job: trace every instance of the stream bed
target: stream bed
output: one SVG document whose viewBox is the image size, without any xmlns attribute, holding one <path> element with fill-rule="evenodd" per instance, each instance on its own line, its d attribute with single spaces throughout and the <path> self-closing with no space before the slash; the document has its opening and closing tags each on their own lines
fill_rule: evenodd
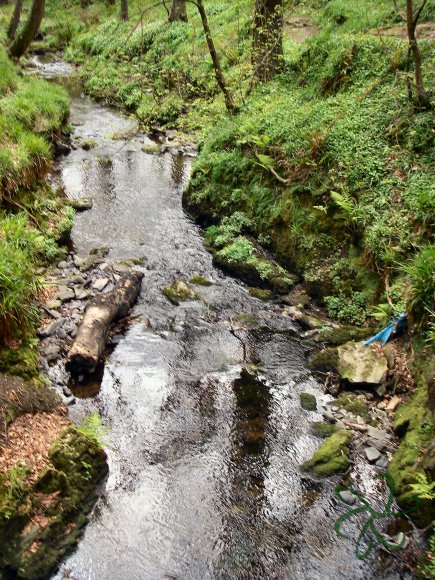
<svg viewBox="0 0 435 580">
<path fill-rule="evenodd" d="M 156 155 L 141 150 L 154 142 L 146 135 L 135 131 L 135 122 L 115 110 L 97 103 L 82 94 L 79 85 L 67 76 L 61 81 L 70 89 L 73 141 L 94 141 L 89 151 L 79 147 L 58 161 L 57 176 L 70 198 L 91 197 L 93 208 L 77 215 L 71 235 L 75 253 L 85 257 L 94 246 L 106 245 L 111 249 L 107 260 L 137 259 L 144 274 L 141 296 L 133 312 L 133 321 L 106 362 L 100 388 L 82 392 L 70 410 L 71 420 L 78 422 L 90 413 L 98 411 L 108 429 L 107 444 L 110 472 L 78 548 L 62 565 L 56 577 L 74 580 L 217 579 L 333 578 L 352 579 L 399 578 L 393 558 L 375 547 L 367 560 L 356 559 L 354 538 L 359 534 L 361 522 L 350 520 L 345 529 L 351 539 L 339 538 L 333 528 L 335 520 L 348 509 L 335 500 L 335 479 L 316 480 L 301 472 L 299 465 L 309 458 L 322 441 L 310 434 L 310 422 L 322 420 L 321 412 L 302 411 L 299 398 L 304 391 L 326 401 L 322 386 L 306 368 L 307 349 L 300 339 L 301 330 L 283 314 L 281 305 L 262 302 L 250 296 L 245 285 L 215 269 L 203 242 L 202 232 L 183 210 L 180 196 L 190 174 L 191 159 L 173 152 Z M 194 286 L 200 298 L 173 306 L 162 293 L 162 288 L 177 279 L 188 280 L 198 274 L 212 282 L 210 286 Z M 352 479 L 375 503 L 383 492 L 379 481 L 373 481 L 374 468 L 363 463 L 354 469 Z M 57 77 L 69 72 L 68 68 L 36 56 L 35 61 L 44 76 Z"/>
</svg>

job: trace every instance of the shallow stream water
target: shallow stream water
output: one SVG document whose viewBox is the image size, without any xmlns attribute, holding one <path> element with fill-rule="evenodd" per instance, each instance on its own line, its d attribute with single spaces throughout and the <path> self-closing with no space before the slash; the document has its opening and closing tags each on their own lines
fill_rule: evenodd
<svg viewBox="0 0 435 580">
<path fill-rule="evenodd" d="M 118 580 L 177 578 L 181 580 L 281 578 L 328 579 L 398 578 L 392 558 L 375 549 L 366 561 L 355 558 L 353 541 L 339 538 L 333 530 L 334 521 L 347 510 L 335 501 L 333 480 L 315 481 L 300 471 L 299 465 L 308 459 L 321 442 L 309 433 L 310 422 L 321 419 L 320 413 L 301 410 L 299 396 L 304 391 L 322 398 L 323 388 L 306 368 L 306 350 L 299 338 L 300 331 L 282 312 L 280 305 L 266 304 L 250 296 L 245 286 L 214 268 L 199 228 L 183 211 L 180 194 L 189 177 L 191 159 L 169 153 L 158 155 L 144 153 L 140 147 L 151 142 L 147 136 L 135 132 L 135 123 L 118 112 L 81 95 L 78 85 L 67 78 L 63 83 L 70 87 L 73 137 L 95 141 L 96 146 L 88 151 L 78 148 L 59 161 L 58 172 L 68 197 L 92 197 L 93 209 L 77 215 L 72 233 L 75 252 L 84 256 L 92 247 L 103 244 L 110 247 L 109 259 L 134 258 L 144 259 L 142 290 L 131 325 L 107 361 L 99 392 L 79 399 L 69 412 L 75 422 L 91 412 L 98 411 L 109 431 L 106 443 L 111 472 L 76 551 L 63 563 L 56 578 Z M 195 287 L 201 298 L 174 306 L 162 295 L 161 288 L 176 279 L 188 280 L 198 273 L 214 283 L 208 287 Z M 380 492 L 370 467 L 361 465 L 355 476 L 367 495 Z M 59 65 L 35 59 L 43 75 L 60 76 Z M 359 526 L 351 521 L 345 529 L 350 536 L 358 535 Z M 130 138 L 112 139 L 126 134 Z"/>
</svg>

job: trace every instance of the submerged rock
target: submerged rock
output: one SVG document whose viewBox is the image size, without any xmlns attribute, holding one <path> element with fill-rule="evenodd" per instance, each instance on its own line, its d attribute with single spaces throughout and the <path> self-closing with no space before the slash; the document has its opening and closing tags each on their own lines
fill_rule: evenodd
<svg viewBox="0 0 435 580">
<path fill-rule="evenodd" d="M 318 408 L 317 407 L 316 397 L 308 393 L 301 393 L 300 396 L 300 403 L 302 408 L 309 411 L 314 411 Z"/>
<path fill-rule="evenodd" d="M 352 437 L 352 433 L 346 429 L 341 429 L 332 434 L 313 455 L 311 459 L 302 465 L 302 469 L 313 473 L 318 476 L 327 477 L 337 473 L 346 471 L 350 465 L 349 456 L 350 451 L 348 445 Z"/>
<path fill-rule="evenodd" d="M 318 421 L 320 422 L 315 422 L 311 424 L 311 433 L 317 437 L 323 438 L 327 438 L 337 431 L 338 427 L 330 422 L 322 421 Z"/>
</svg>

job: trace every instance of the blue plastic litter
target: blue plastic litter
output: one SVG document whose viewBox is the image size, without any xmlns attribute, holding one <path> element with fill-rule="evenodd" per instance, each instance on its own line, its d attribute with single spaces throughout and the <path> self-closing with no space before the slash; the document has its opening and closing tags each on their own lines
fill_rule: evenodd
<svg viewBox="0 0 435 580">
<path fill-rule="evenodd" d="M 364 345 L 368 345 L 378 340 L 383 346 L 387 343 L 393 333 L 394 334 L 401 333 L 406 329 L 407 325 L 407 320 L 408 316 L 407 313 L 402 313 L 396 318 L 386 327 L 368 339 L 362 342 Z"/>
</svg>

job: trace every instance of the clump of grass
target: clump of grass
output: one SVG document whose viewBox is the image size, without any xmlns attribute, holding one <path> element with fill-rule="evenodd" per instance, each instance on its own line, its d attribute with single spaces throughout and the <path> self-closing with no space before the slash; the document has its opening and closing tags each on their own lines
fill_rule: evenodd
<svg viewBox="0 0 435 580">
<path fill-rule="evenodd" d="M 408 308 L 410 312 L 423 328 L 426 325 L 433 312 L 435 305 L 435 246 L 429 245 L 421 248 L 412 260 L 404 268 L 409 280 L 409 295 Z"/>
</svg>

